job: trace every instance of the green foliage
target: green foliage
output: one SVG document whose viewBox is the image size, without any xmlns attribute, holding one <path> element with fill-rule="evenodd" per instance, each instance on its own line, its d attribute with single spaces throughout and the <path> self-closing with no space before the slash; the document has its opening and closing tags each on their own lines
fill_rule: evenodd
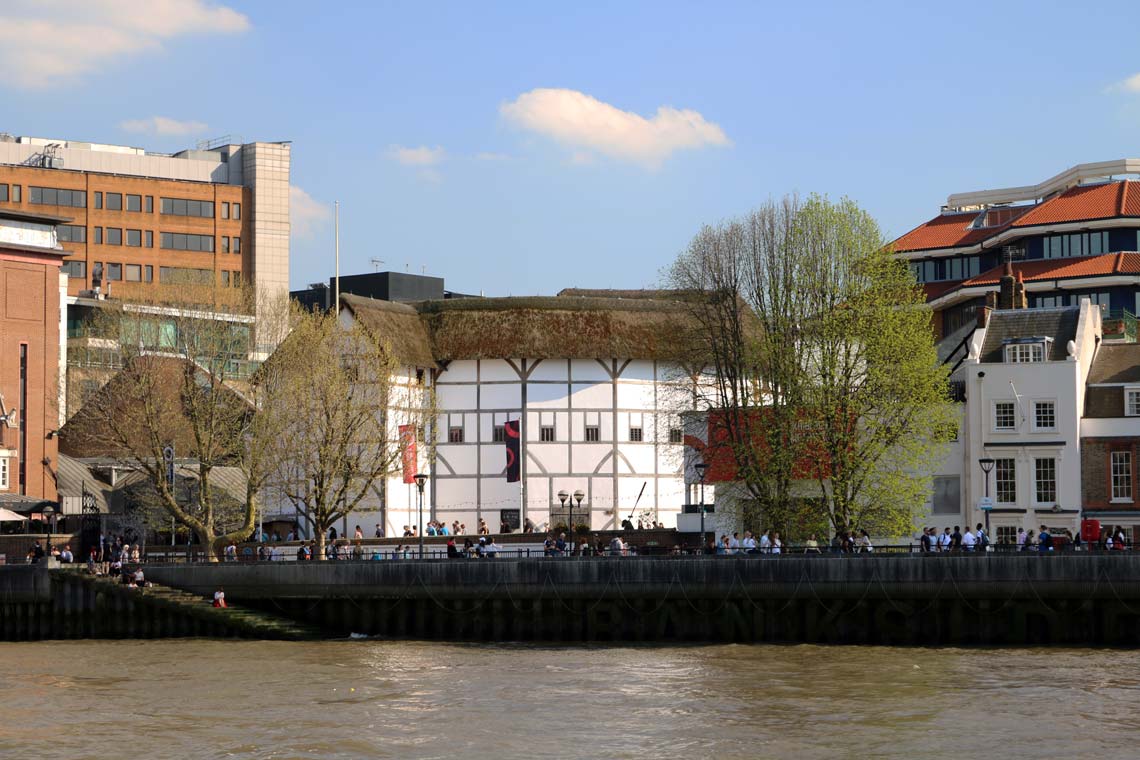
<svg viewBox="0 0 1140 760">
<path fill-rule="evenodd" d="M 847 198 L 834 203 L 819 195 L 802 201 L 794 196 L 762 207 L 746 217 L 702 230 L 670 270 L 671 286 L 705 291 L 710 297 L 692 305 L 713 359 L 711 391 L 701 398 L 707 411 L 720 412 L 740 480 L 751 498 L 741 501 L 747 522 L 786 528 L 797 539 L 811 532 L 824 535 L 830 526 L 894 536 L 908 533 L 930 490 L 932 473 L 956 420 L 947 392 L 947 373 L 937 360 L 930 313 L 906 263 L 893 255 L 873 218 Z M 814 480 L 813 498 L 799 498 L 808 477 Z"/>
</svg>

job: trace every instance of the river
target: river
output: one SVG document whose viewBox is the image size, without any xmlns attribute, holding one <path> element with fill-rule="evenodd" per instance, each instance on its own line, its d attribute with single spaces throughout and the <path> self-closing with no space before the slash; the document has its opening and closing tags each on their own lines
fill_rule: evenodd
<svg viewBox="0 0 1140 760">
<path fill-rule="evenodd" d="M 162 641 L 95 641 L 0 644 L 0 758 L 373 758 L 654 757 L 921 758 L 933 756 L 1111 758 L 1135 757 L 1140 705 L 1137 653 L 1105 650 L 978 650 L 796 646 L 560 647 L 394 642 L 366 640 L 308 643 L 170 640 Z"/>
</svg>

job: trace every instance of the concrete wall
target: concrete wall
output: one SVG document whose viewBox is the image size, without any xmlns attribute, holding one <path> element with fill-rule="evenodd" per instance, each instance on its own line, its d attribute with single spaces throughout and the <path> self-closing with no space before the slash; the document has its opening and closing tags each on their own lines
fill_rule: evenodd
<svg viewBox="0 0 1140 760">
<path fill-rule="evenodd" d="M 1108 644 L 1134 646 L 1140 641 L 1140 556 L 994 554 L 962 557 L 923 556 L 646 559 L 573 559 L 229 565 L 151 568 L 149 577 L 203 594 L 224 585 L 228 599 L 289 615 L 343 636 L 353 632 L 392 637 L 465 640 L 760 641 L 890 644 Z"/>
</svg>

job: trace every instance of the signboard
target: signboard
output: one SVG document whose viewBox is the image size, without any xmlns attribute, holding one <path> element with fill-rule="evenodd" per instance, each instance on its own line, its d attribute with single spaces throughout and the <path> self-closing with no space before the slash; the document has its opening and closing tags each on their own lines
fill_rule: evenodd
<svg viewBox="0 0 1140 760">
<path fill-rule="evenodd" d="M 521 509 L 504 509 L 500 511 L 500 522 L 509 525 L 512 532 L 518 530 L 521 525 L 520 517 Z"/>
<path fill-rule="evenodd" d="M 994 506 L 992 497 L 983 497 L 979 499 L 978 505 L 978 509 L 982 511 L 991 511 Z"/>
</svg>

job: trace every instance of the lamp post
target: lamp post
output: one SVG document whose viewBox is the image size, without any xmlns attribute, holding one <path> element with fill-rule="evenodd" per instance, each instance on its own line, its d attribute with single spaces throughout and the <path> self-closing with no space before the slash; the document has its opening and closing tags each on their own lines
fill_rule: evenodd
<svg viewBox="0 0 1140 760">
<path fill-rule="evenodd" d="M 706 544 L 705 529 L 705 515 L 704 486 L 708 464 L 702 461 L 694 465 L 699 477 L 700 485 L 699 499 L 700 503 L 700 533 L 701 553 L 704 553 Z"/>
<path fill-rule="evenodd" d="M 562 509 L 566 510 L 566 503 L 570 496 L 568 492 L 564 490 L 561 490 L 556 494 L 561 503 Z M 569 528 L 572 522 L 568 512 L 567 521 L 567 525 Z M 571 502 L 570 512 L 572 512 L 573 507 Z"/>
<path fill-rule="evenodd" d="M 977 460 L 984 474 L 984 495 L 987 501 L 985 506 L 989 507 L 989 474 L 994 469 L 995 463 L 994 458 L 984 457 Z M 990 531 L 990 511 L 988 508 L 984 510 L 985 514 L 985 527 L 987 539 Z"/>
<path fill-rule="evenodd" d="M 52 528 L 51 519 L 55 511 L 51 505 L 47 505 L 41 509 L 47 526 L 46 556 L 50 556 L 52 545 Z"/>
<path fill-rule="evenodd" d="M 584 492 L 580 489 L 576 489 L 573 495 L 574 501 L 575 499 L 580 512 L 581 510 L 581 504 L 585 496 Z M 570 539 L 572 546 L 575 542 L 572 519 L 571 521 Z"/>
<path fill-rule="evenodd" d="M 424 487 L 428 476 L 421 473 L 416 473 L 414 478 L 418 491 L 418 529 L 417 531 L 419 539 L 419 558 L 421 561 L 424 557 L 423 509 Z"/>
</svg>

